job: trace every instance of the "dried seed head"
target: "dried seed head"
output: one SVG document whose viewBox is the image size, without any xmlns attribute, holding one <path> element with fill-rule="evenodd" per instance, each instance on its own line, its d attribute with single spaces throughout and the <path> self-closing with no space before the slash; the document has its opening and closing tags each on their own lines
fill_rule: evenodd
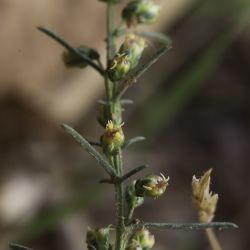
<svg viewBox="0 0 250 250">
<path fill-rule="evenodd" d="M 125 249 L 128 250 L 151 250 L 155 243 L 155 239 L 154 235 L 150 233 L 147 229 L 143 228 L 134 233 L 134 234 L 131 238 L 127 248 Z"/>
<path fill-rule="evenodd" d="M 124 124 L 119 125 L 115 125 L 112 121 L 108 121 L 108 122 L 106 125 L 106 130 L 102 136 L 101 137 L 101 142 L 104 152 L 108 152 L 109 154 L 116 153 L 119 148 L 123 145 L 125 138 L 122 129 L 122 125 Z"/>
<path fill-rule="evenodd" d="M 157 19 L 159 15 L 160 7 L 158 4 L 156 4 L 154 0 L 131 0 L 123 10 L 122 14 L 123 20 L 125 20 L 128 26 L 130 26 L 140 24 L 150 24 L 154 23 Z"/>
<path fill-rule="evenodd" d="M 166 190 L 166 189 L 169 184 L 169 177 L 166 178 L 163 174 L 160 174 L 160 176 L 152 174 L 140 180 L 137 180 L 136 183 L 135 187 L 136 191 L 136 195 L 141 197 L 145 196 L 153 198 L 157 198 L 163 194 Z"/>
<path fill-rule="evenodd" d="M 209 169 L 200 179 L 198 179 L 194 176 L 193 175 L 192 184 L 192 196 L 195 207 L 198 209 L 199 215 L 199 220 L 202 222 L 210 222 L 213 220 L 216 207 L 218 200 L 218 194 L 213 194 L 210 190 L 210 177 L 212 170 L 213 169 Z"/>
</svg>

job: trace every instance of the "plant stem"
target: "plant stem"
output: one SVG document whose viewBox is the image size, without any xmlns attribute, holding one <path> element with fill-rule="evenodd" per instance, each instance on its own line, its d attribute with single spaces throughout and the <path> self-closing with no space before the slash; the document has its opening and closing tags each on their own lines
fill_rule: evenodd
<svg viewBox="0 0 250 250">
<path fill-rule="evenodd" d="M 107 41 L 107 61 L 106 65 L 107 69 L 108 69 L 110 62 L 114 55 L 115 51 L 115 40 L 113 34 L 115 28 L 114 27 L 114 4 L 109 1 L 107 3 L 107 21 L 106 25 Z M 113 96 L 113 90 L 114 86 L 113 82 L 109 80 L 107 73 L 106 72 L 105 79 L 105 86 L 107 98 L 110 102 L 112 100 Z"/>
<path fill-rule="evenodd" d="M 124 186 L 123 182 L 117 182 L 119 183 L 115 183 L 115 189 L 116 209 L 116 217 L 117 221 L 116 230 L 116 250 L 120 250 L 124 249 L 125 245 L 124 240 L 124 233 L 125 229 L 124 220 L 124 200 L 125 202 L 124 193 Z M 121 150 L 119 150 L 119 152 L 115 157 L 115 167 L 117 171 L 117 175 L 122 178 L 123 172 L 122 159 Z"/>
<path fill-rule="evenodd" d="M 115 250 L 122 250 L 125 248 L 125 244 L 124 240 L 125 236 L 124 213 L 124 200 L 125 202 L 124 193 L 124 184 L 121 182 L 117 182 L 115 185 L 115 195 L 116 217 L 116 237 Z M 107 1 L 107 71 L 109 66 L 110 62 L 114 56 L 115 52 L 115 41 L 114 32 L 115 28 L 114 23 L 115 16 L 114 15 L 114 5 L 111 1 Z M 120 107 L 120 99 L 118 102 L 114 102 L 113 98 L 116 93 L 117 84 L 109 80 L 107 73 L 106 72 L 105 80 L 105 84 L 107 99 L 109 103 L 109 117 L 113 117 L 113 112 L 116 106 Z M 118 154 L 113 157 L 113 166 L 118 176 L 121 177 L 123 176 L 122 152 L 119 150 Z M 121 112 L 118 116 L 113 119 L 115 124 L 120 123 L 116 121 L 121 121 Z"/>
<path fill-rule="evenodd" d="M 209 242 L 212 249 L 213 250 L 222 250 L 222 248 L 214 232 L 211 228 L 208 228 L 204 231 L 206 231 L 206 234 Z"/>
</svg>

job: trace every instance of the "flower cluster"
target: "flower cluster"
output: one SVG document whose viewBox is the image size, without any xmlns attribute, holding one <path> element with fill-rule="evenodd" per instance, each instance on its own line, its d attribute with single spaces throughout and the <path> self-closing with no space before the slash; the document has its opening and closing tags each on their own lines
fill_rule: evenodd
<svg viewBox="0 0 250 250">
<path fill-rule="evenodd" d="M 145 39 L 132 33 L 131 33 L 126 36 L 126 37 L 119 50 L 114 57 L 111 62 L 108 71 L 109 77 L 113 82 L 119 81 L 125 77 L 128 72 L 137 66 L 142 55 L 143 51 L 146 46 L 146 44 Z"/>
</svg>

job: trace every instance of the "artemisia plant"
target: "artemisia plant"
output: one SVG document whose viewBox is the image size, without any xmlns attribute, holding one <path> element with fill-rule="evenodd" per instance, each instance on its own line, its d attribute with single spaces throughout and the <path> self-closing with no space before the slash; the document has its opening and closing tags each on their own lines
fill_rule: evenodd
<svg viewBox="0 0 250 250">
<path fill-rule="evenodd" d="M 160 173 L 148 175 L 141 179 L 127 180 L 146 167 L 142 165 L 124 174 L 122 152 L 132 144 L 145 139 L 144 137 L 138 136 L 131 139 L 126 139 L 123 130 L 124 121 L 122 115 L 126 103 L 133 102 L 123 98 L 127 89 L 137 82 L 141 75 L 163 55 L 171 49 L 171 40 L 165 35 L 155 32 L 140 32 L 140 26 L 152 24 L 157 21 L 161 9 L 156 0 L 134 0 L 128 1 L 121 14 L 121 21 L 118 26 L 115 22 L 116 6 L 120 0 L 101 0 L 106 6 L 106 29 L 107 57 L 104 65 L 97 50 L 84 45 L 74 47 L 54 33 L 43 27 L 38 27 L 38 29 L 56 41 L 64 47 L 63 58 L 64 64 L 68 67 L 76 67 L 80 68 L 91 67 L 102 76 L 105 87 L 105 100 L 99 101 L 100 111 L 98 122 L 104 129 L 99 141 L 95 142 L 90 142 L 68 125 L 62 125 L 63 129 L 87 151 L 107 173 L 107 177 L 100 182 L 114 184 L 114 191 L 116 212 L 113 226 L 108 226 L 101 228 L 88 228 L 86 239 L 87 249 L 92 250 L 151 250 L 155 244 L 155 238 L 149 230 L 161 228 L 166 229 L 205 229 L 213 249 L 221 249 L 211 228 L 236 228 L 235 224 L 223 222 L 212 222 L 218 199 L 218 194 L 212 195 L 209 189 L 210 179 L 210 170 L 200 179 L 193 178 L 192 185 L 194 203 L 199 212 L 199 223 L 182 224 L 142 222 L 139 218 L 134 218 L 133 213 L 136 208 L 142 205 L 146 198 L 158 198 L 166 192 L 170 178 L 165 174 Z M 150 39 L 162 45 L 145 63 L 140 61 Z M 111 228 L 115 228 L 115 242 L 110 241 Z M 11 249 L 29 249 L 19 245 L 11 244 Z M 118 46 L 117 37 L 123 37 L 122 45 Z"/>
</svg>

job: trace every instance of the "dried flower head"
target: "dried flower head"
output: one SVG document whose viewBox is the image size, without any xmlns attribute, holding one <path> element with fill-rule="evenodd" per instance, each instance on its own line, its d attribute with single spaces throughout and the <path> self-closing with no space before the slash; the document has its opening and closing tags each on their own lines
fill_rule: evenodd
<svg viewBox="0 0 250 250">
<path fill-rule="evenodd" d="M 193 195 L 192 193 L 193 201 L 195 206 L 198 210 L 199 214 L 199 220 L 202 222 L 210 222 L 213 220 L 216 207 L 218 200 L 218 194 L 213 194 L 210 190 L 210 177 L 212 170 L 213 169 L 209 169 L 200 179 L 198 179 L 194 176 L 193 175 L 192 184 L 192 189 Z"/>
</svg>

